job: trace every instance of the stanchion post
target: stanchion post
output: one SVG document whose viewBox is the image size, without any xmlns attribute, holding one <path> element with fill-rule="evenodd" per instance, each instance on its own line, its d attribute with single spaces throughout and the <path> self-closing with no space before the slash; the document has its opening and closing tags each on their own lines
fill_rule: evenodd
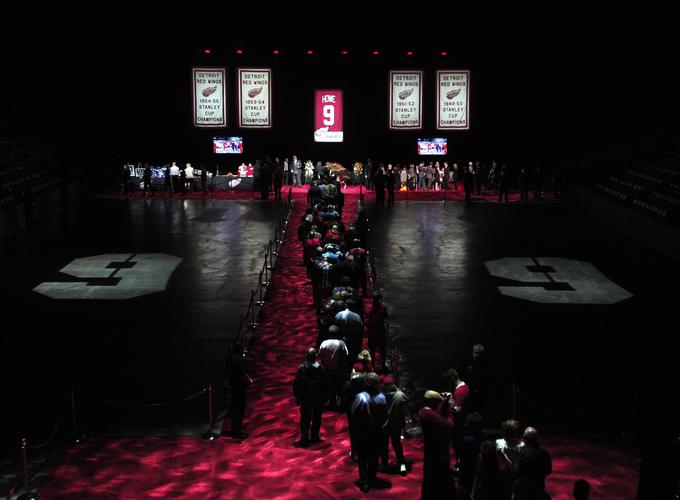
<svg viewBox="0 0 680 500">
<path fill-rule="evenodd" d="M 279 246 L 278 240 L 279 242 L 278 228 L 275 228 L 274 240 L 273 241 L 274 244 L 273 255 L 277 255 L 278 257 L 278 244 Z"/>
<path fill-rule="evenodd" d="M 73 442 L 77 444 L 81 442 L 82 436 L 78 434 L 77 422 L 76 413 L 76 407 L 75 388 L 70 386 L 70 396 L 71 408 L 72 424 L 73 438 Z"/>
<path fill-rule="evenodd" d="M 240 345 L 243 346 L 245 345 L 245 341 L 244 322 L 244 316 L 242 313 L 240 316 L 239 328 L 239 332 L 238 334 L 240 342 Z"/>
<path fill-rule="evenodd" d="M 261 286 L 267 287 L 269 286 L 268 265 L 268 254 L 266 251 L 265 256 L 265 258 L 262 271 L 263 271 L 264 277 L 264 281 L 260 280 Z"/>
<path fill-rule="evenodd" d="M 214 423 L 213 408 L 213 387 L 210 383 L 207 390 L 208 400 L 208 430 L 200 437 L 204 440 L 211 441 L 217 440 L 218 436 L 219 435 L 213 432 Z"/>
<path fill-rule="evenodd" d="M 254 303 L 259 306 L 265 305 L 264 304 L 263 295 L 262 288 L 263 290 L 262 280 L 263 276 L 262 275 L 262 271 L 259 272 L 258 283 L 258 300 Z M 254 319 L 253 322 L 254 324 Z"/>
<path fill-rule="evenodd" d="M 249 328 L 254 329 L 258 326 L 255 320 L 255 291 L 251 289 L 251 296 L 249 305 L 251 320 L 248 326 Z"/>
<path fill-rule="evenodd" d="M 21 438 L 21 454 L 23 474 L 24 492 L 25 498 L 29 499 L 29 478 L 28 471 L 27 446 L 27 442 L 26 438 Z"/>
<path fill-rule="evenodd" d="M 269 259 L 269 262 L 268 269 L 271 270 L 273 269 L 273 243 L 271 239 L 268 244 L 267 250 L 267 254 Z"/>
</svg>

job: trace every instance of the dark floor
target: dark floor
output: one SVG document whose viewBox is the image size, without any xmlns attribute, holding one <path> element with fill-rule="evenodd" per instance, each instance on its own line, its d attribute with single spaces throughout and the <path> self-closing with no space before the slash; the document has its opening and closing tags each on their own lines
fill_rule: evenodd
<svg viewBox="0 0 680 500">
<path fill-rule="evenodd" d="M 415 202 L 399 202 L 396 207 L 369 211 L 381 283 L 392 318 L 392 332 L 402 354 L 402 373 L 420 389 L 442 386 L 441 372 L 458 364 L 474 342 L 483 342 L 496 370 L 497 393 L 492 396 L 490 426 L 511 414 L 510 383 L 519 386 L 518 415 L 524 422 L 557 428 L 614 434 L 633 433 L 637 407 L 635 390 L 657 366 L 670 367 L 678 350 L 674 333 L 675 303 L 667 290 L 679 281 L 679 264 L 571 212 L 566 205 Z M 236 331 L 261 266 L 264 249 L 284 208 L 275 202 L 186 200 L 98 200 L 82 214 L 82 221 L 65 229 L 35 227 L 26 246 L 26 234 L 3 242 L 3 308 L 8 324 L 2 335 L 2 368 L 9 401 L 21 402 L 13 416 L 15 425 L 48 428 L 58 407 L 68 407 L 67 387 L 74 385 L 85 394 L 132 402 L 174 399 L 193 392 L 221 376 L 224 354 Z M 538 303 L 500 295 L 497 286 L 518 284 L 489 274 L 485 262 L 506 257 L 558 257 L 589 262 L 633 297 L 611 305 Z M 123 300 L 54 300 L 32 291 L 39 283 L 68 280 L 59 270 L 74 259 L 105 254 L 122 254 L 103 257 L 125 276 L 125 260 L 142 261 L 144 253 L 162 253 L 182 259 L 167 283 L 167 291 Z M 151 281 L 158 285 L 166 271 L 155 269 Z M 194 412 L 204 412 L 202 400 Z"/>
<path fill-rule="evenodd" d="M 372 237 L 381 282 L 392 319 L 392 336 L 402 352 L 402 370 L 418 389 L 443 388 L 442 372 L 459 364 L 477 341 L 483 343 L 494 367 L 496 388 L 489 402 L 490 425 L 496 425 L 512 413 L 511 384 L 518 385 L 517 414 L 524 423 L 574 431 L 606 433 L 612 435 L 635 434 L 641 396 L 637 389 L 661 367 L 662 371 L 675 365 L 679 346 L 675 336 L 675 294 L 669 291 L 680 277 L 680 265 L 635 242 L 572 213 L 566 204 L 509 205 L 478 203 L 397 203 L 396 207 L 370 210 Z M 535 257 L 557 257 L 588 262 L 624 290 L 601 286 L 580 266 L 572 275 L 556 266 L 549 274 L 559 282 L 569 282 L 579 290 L 551 291 L 491 275 L 484 263 L 506 257 Z M 613 304 L 541 303 L 500 295 L 499 284 L 541 300 L 571 300 L 577 292 L 581 301 L 604 301 L 616 291 L 623 297 L 627 291 L 634 296 Z M 538 281 L 549 280 L 539 273 Z"/>
<path fill-rule="evenodd" d="M 12 415 L 18 426 L 50 427 L 55 406 L 68 406 L 68 386 L 75 385 L 81 393 L 79 405 L 91 395 L 126 402 L 145 402 L 175 399 L 197 391 L 223 374 L 225 354 L 237 331 L 240 315 L 246 311 L 250 290 L 255 288 L 267 244 L 284 210 L 283 204 L 246 201 L 123 201 L 97 200 L 82 213 L 81 221 L 67 228 L 34 227 L 27 246 L 25 233 L 3 243 L 3 310 L 10 323 L 3 332 L 3 382 L 12 400 L 20 403 Z M 120 282 L 114 287 L 99 286 L 97 291 L 104 300 L 56 300 L 32 291 L 38 284 L 78 280 L 58 271 L 74 259 L 104 254 L 118 254 L 89 262 L 98 269 L 87 269 L 87 278 L 111 275 L 111 269 L 100 270 L 112 262 L 134 261 L 133 274 L 119 268 Z M 164 287 L 167 280 L 167 291 L 118 300 L 110 293 L 136 293 L 154 286 Z M 170 266 L 142 267 L 148 254 L 167 254 Z M 61 283 L 51 286 L 52 293 L 81 293 L 82 283 L 66 291 Z M 199 410 L 204 414 L 204 397 Z"/>
</svg>

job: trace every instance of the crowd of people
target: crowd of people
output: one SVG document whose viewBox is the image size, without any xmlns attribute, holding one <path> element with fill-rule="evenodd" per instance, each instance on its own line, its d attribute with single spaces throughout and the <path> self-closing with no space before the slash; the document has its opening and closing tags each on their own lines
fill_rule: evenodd
<svg viewBox="0 0 680 500">
<path fill-rule="evenodd" d="M 332 413 L 347 419 L 352 458 L 357 464 L 359 489 L 365 492 L 373 488 L 390 488 L 391 482 L 377 474 L 386 473 L 408 475 L 413 457 L 405 457 L 402 442 L 407 419 L 417 422 L 422 430 L 424 445 L 422 499 L 459 498 L 513 500 L 550 498 L 545 491 L 545 479 L 551 472 L 551 457 L 539 444 L 537 430 L 532 427 L 521 428 L 518 421 L 510 419 L 502 423 L 502 437 L 484 431 L 484 420 L 492 372 L 481 344 L 473 346 L 471 356 L 456 369 L 451 368 L 445 374 L 448 391 L 427 390 L 418 403 L 392 379 L 388 353 L 389 314 L 381 293 L 367 285 L 368 220 L 364 210 L 360 209 L 355 219 L 345 225 L 342 218 L 344 199 L 339 180 L 323 169 L 321 176 L 312 182 L 307 194 L 308 206 L 298 226 L 303 266 L 312 284 L 313 299 L 318 315 L 318 332 L 315 346 L 306 346 L 294 379 L 293 396 L 299 407 L 300 437 L 295 445 L 304 448 L 326 439 L 320 434 L 322 419 Z M 242 428 L 246 388 L 249 380 L 241 353 L 241 346 L 237 344 L 229 361 L 228 378 L 236 389 L 230 408 L 232 427 L 228 434 L 241 438 L 247 437 Z M 396 461 L 390 464 L 390 447 Z M 372 297 L 365 306 L 364 297 Z"/>
</svg>

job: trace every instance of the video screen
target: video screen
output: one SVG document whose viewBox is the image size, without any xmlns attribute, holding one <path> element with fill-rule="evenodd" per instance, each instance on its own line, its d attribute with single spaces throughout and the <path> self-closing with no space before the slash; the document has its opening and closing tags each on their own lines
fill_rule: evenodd
<svg viewBox="0 0 680 500">
<path fill-rule="evenodd" d="M 447 138 L 431 138 L 429 139 L 418 139 L 418 155 L 447 155 Z"/>
<path fill-rule="evenodd" d="M 213 152 L 216 154 L 243 154 L 243 137 L 213 137 Z"/>
</svg>

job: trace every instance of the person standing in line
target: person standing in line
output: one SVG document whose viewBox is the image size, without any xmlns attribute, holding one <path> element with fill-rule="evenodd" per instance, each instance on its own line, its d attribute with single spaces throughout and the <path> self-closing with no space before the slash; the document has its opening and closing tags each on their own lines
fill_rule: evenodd
<svg viewBox="0 0 680 500">
<path fill-rule="evenodd" d="M 171 184 L 173 192 L 178 193 L 180 188 L 179 185 L 180 170 L 177 164 L 173 161 L 170 168 Z"/>
<path fill-rule="evenodd" d="M 286 157 L 283 161 L 283 184 L 286 185 L 290 185 L 290 180 L 289 161 Z"/>
<path fill-rule="evenodd" d="M 528 427 L 524 430 L 523 437 L 525 446 L 519 450 L 519 454 L 517 466 L 517 476 L 518 480 L 526 479 L 530 486 L 531 498 L 537 500 L 542 500 L 546 499 L 545 485 L 545 478 L 552 473 L 552 466 L 550 454 L 538 444 L 538 431 L 532 427 Z"/>
<path fill-rule="evenodd" d="M 380 164 L 374 175 L 373 180 L 375 195 L 375 201 L 376 207 L 384 207 L 385 199 L 385 189 L 386 177 L 383 166 L 384 165 Z"/>
<path fill-rule="evenodd" d="M 386 184 L 388 195 L 388 206 L 393 206 L 395 199 L 395 185 L 397 181 L 396 175 L 399 175 L 393 168 L 391 164 L 388 165 L 386 180 Z"/>
<path fill-rule="evenodd" d="M 295 188 L 295 186 L 301 187 L 301 179 L 300 175 L 301 175 L 302 164 L 296 155 L 292 156 L 291 168 L 293 179 L 292 184 Z"/>
<path fill-rule="evenodd" d="M 185 170 L 186 179 L 185 177 L 186 186 L 185 190 L 189 192 L 192 192 L 194 187 L 194 169 L 191 164 L 192 163 L 186 163 Z"/>
<path fill-rule="evenodd" d="M 143 178 L 144 187 L 143 190 L 143 197 L 148 193 L 153 197 L 153 193 L 151 175 L 152 173 L 151 168 L 147 162 L 144 169 Z"/>
<path fill-rule="evenodd" d="M 453 163 L 451 173 L 451 180 L 454 186 L 454 190 L 458 191 L 459 169 L 459 167 L 457 163 Z"/>
<path fill-rule="evenodd" d="M 528 174 L 525 167 L 521 167 L 519 176 L 520 194 L 520 200 L 528 200 L 529 182 L 528 178 Z"/>
<path fill-rule="evenodd" d="M 273 183 L 275 195 L 275 200 L 281 200 L 281 191 L 283 180 L 283 171 L 281 163 L 277 157 L 275 160 L 273 176 Z"/>
<path fill-rule="evenodd" d="M 405 417 L 407 399 L 405 394 L 394 384 L 394 380 L 388 376 L 383 381 L 383 392 L 386 397 L 388 409 L 388 418 L 384 425 L 383 447 L 381 455 L 383 471 L 388 470 L 389 466 L 389 446 L 390 440 L 395 453 L 399 469 L 400 475 L 406 475 L 407 471 L 405 458 L 401 441 L 401 434 L 405 424 Z"/>
<path fill-rule="evenodd" d="M 540 165 L 537 165 L 534 175 L 534 194 L 533 199 L 541 199 L 543 191 L 543 174 Z"/>
<path fill-rule="evenodd" d="M 464 189 L 465 193 L 465 200 L 467 201 L 471 200 L 471 195 L 473 191 L 474 183 L 474 175 L 475 175 L 473 162 L 471 160 L 465 170 L 463 176 Z"/>
<path fill-rule="evenodd" d="M 238 338 L 233 344 L 231 353 L 227 359 L 226 373 L 224 379 L 224 385 L 228 384 L 230 388 L 229 413 L 231 420 L 231 430 L 223 433 L 238 439 L 243 439 L 248 436 L 243 430 L 242 424 L 245 412 L 247 389 L 253 381 L 247 372 L 244 357 L 243 346 Z"/>
<path fill-rule="evenodd" d="M 207 185 L 207 169 L 205 165 L 201 165 L 201 182 L 202 190 L 204 194 L 207 194 L 208 190 Z"/>
<path fill-rule="evenodd" d="M 179 181 L 181 188 L 181 193 L 183 197 L 187 194 L 187 183 L 186 172 L 186 168 L 181 168 L 183 169 L 180 169 Z"/>
<path fill-rule="evenodd" d="M 296 402 L 300 407 L 300 418 L 301 438 L 298 445 L 305 447 L 310 443 L 321 443 L 320 431 L 323 406 L 326 400 L 325 375 L 323 366 L 318 362 L 316 349 L 310 347 L 305 354 L 305 360 L 298 368 L 295 376 L 293 392 Z M 310 430 L 311 423 L 311 440 L 309 435 Z"/>
<path fill-rule="evenodd" d="M 377 374 L 370 372 L 364 376 L 365 391 L 358 393 L 351 406 L 351 416 L 355 439 L 354 443 L 357 455 L 359 474 L 359 487 L 364 493 L 373 488 L 386 488 L 391 486 L 391 482 L 377 477 L 377 465 L 382 446 L 383 427 L 387 419 L 388 410 L 385 395 L 379 391 L 379 378 Z"/>
<path fill-rule="evenodd" d="M 503 164 L 500 173 L 498 177 L 498 199 L 499 203 L 504 197 L 504 202 L 508 202 L 509 180 L 509 173 L 505 164 Z"/>
<path fill-rule="evenodd" d="M 425 392 L 425 406 L 419 411 L 418 418 L 423 431 L 424 451 L 423 478 L 421 489 L 421 500 L 434 500 L 457 498 L 455 487 L 451 479 L 449 434 L 453 429 L 454 425 L 449 416 L 449 406 L 450 394 L 444 398 L 436 391 L 429 390 Z"/>
</svg>

